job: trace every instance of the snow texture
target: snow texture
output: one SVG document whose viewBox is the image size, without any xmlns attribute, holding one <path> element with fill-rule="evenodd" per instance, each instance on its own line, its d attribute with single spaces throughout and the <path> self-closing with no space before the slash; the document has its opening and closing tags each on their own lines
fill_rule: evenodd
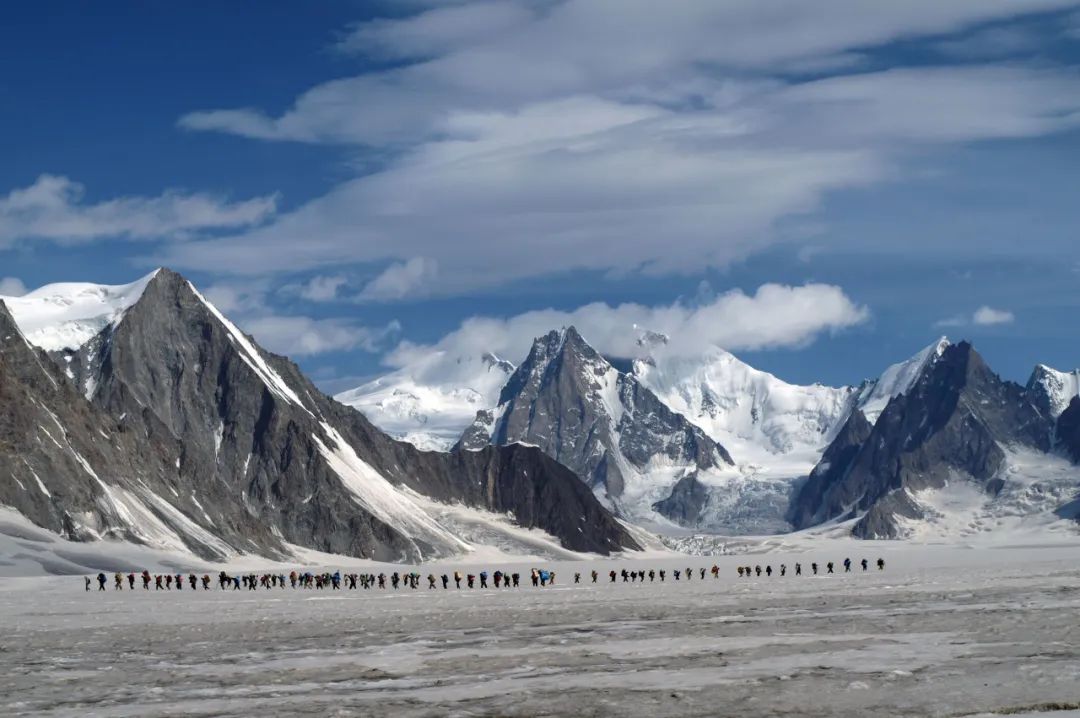
<svg viewBox="0 0 1080 718">
<path fill-rule="evenodd" d="M 483 568 L 524 571 L 535 565 L 556 570 L 557 583 L 547 589 L 311 591 L 112 591 L 85 593 L 81 577 L 8 580 L 0 585 L 0 619 L 5 627 L 0 663 L 0 714 L 15 716 L 115 716 L 236 715 L 437 716 L 613 715 L 656 718 L 710 716 L 1070 716 L 1080 711 L 1080 638 L 1075 619 L 1080 606 L 1077 544 L 1003 549 L 981 549 L 826 541 L 811 546 L 761 555 L 544 564 L 487 563 Z M 795 562 L 858 560 L 887 560 L 887 570 L 795 578 L 790 572 Z M 667 569 L 666 583 L 588 583 L 593 569 Z M 788 577 L 738 579 L 736 565 L 786 563 Z M 720 577 L 673 582 L 673 569 L 708 567 L 717 563 Z M 480 568 L 449 564 L 430 568 L 436 575 Z M 29 532 L 18 540 L 31 545 L 41 539 Z M 407 568 L 370 565 L 373 573 Z M 583 573 L 584 585 L 572 584 L 574 571 Z"/>
<path fill-rule="evenodd" d="M 29 342 L 45 351 L 75 350 L 94 337 L 105 327 L 118 322 L 126 310 L 138 301 L 146 287 L 156 274 L 157 270 L 130 284 L 113 286 L 87 283 L 58 283 L 46 285 L 21 297 L 0 297 L 4 301 Z"/>
<path fill-rule="evenodd" d="M 447 450 L 454 444 L 476 416 L 477 411 L 495 406 L 501 389 L 515 365 L 490 353 L 461 358 L 447 365 L 441 352 L 433 352 L 431 356 L 336 396 L 339 402 L 356 408 L 385 432 L 427 450 Z"/>
</svg>

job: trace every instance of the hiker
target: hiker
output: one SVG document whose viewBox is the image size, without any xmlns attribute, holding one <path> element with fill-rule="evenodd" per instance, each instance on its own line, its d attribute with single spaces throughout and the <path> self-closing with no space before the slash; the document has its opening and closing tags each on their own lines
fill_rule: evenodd
<svg viewBox="0 0 1080 718">
<path fill-rule="evenodd" d="M 574 577 L 574 583 L 579 585 L 580 581 L 581 574 L 577 572 L 575 572 Z"/>
<path fill-rule="evenodd" d="M 795 575 L 797 576 L 801 576 L 802 574 L 802 568 L 801 563 L 796 563 L 795 566 Z"/>
<path fill-rule="evenodd" d="M 107 577 L 103 572 L 98 574 L 97 578 L 99 586 L 99 591 L 106 591 L 105 585 L 106 587 Z"/>
<path fill-rule="evenodd" d="M 862 569 L 864 572 L 868 570 L 868 563 L 867 559 L 863 558 L 861 561 L 861 565 Z"/>
<path fill-rule="evenodd" d="M 827 563 L 827 574 L 833 574 L 834 572 L 834 565 L 831 561 Z"/>
<path fill-rule="evenodd" d="M 120 573 L 116 573 L 114 577 L 114 590 L 123 590 L 123 575 Z"/>
<path fill-rule="evenodd" d="M 591 571 L 591 576 L 592 582 L 593 584 L 597 583 L 598 575 L 600 575 L 598 573 L 595 569 Z"/>
<path fill-rule="evenodd" d="M 813 575 L 817 575 L 818 573 L 818 564 L 814 561 L 811 565 L 811 567 Z"/>
<path fill-rule="evenodd" d="M 885 566 L 885 562 L 883 558 L 879 558 L 877 561 L 877 566 L 879 571 L 883 570 Z"/>
<path fill-rule="evenodd" d="M 781 563 L 780 568 L 780 576 L 783 577 L 786 575 L 786 565 Z"/>
<path fill-rule="evenodd" d="M 488 588 L 487 579 L 488 575 L 486 571 L 480 571 L 479 577 L 480 583 L 480 587 L 485 589 Z"/>
<path fill-rule="evenodd" d="M 771 577 L 772 573 L 772 570 L 771 565 L 767 565 L 765 571 L 767 577 Z"/>
<path fill-rule="evenodd" d="M 92 580 L 89 576 L 85 576 L 85 591 L 89 592 L 91 589 Z"/>
<path fill-rule="evenodd" d="M 843 563 L 845 569 L 845 573 L 850 572 L 851 570 L 851 559 L 846 557 Z"/>
</svg>

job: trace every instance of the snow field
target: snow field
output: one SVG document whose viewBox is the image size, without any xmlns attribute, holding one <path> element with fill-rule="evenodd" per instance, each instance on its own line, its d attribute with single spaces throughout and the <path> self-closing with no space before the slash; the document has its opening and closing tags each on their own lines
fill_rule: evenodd
<svg viewBox="0 0 1080 718">
<path fill-rule="evenodd" d="M 573 571 L 637 569 L 711 566 L 713 559 L 690 558 L 545 564 L 557 571 L 558 583 L 548 589 L 311 591 L 84 592 L 79 577 L 7 580 L 0 588 L 0 617 L 9 628 L 2 637 L 0 714 L 18 716 L 390 715 L 853 716 L 1069 715 L 1049 709 L 1080 704 L 1080 632 L 1074 619 L 1080 604 L 1080 547 L 969 550 L 949 547 L 882 546 L 887 570 L 822 577 L 737 579 L 736 564 L 842 561 L 847 549 L 854 560 L 881 546 L 837 542 L 810 553 L 716 558 L 721 578 L 648 584 L 572 584 Z M 449 565 L 418 568 L 422 575 L 455 570 Z M 487 570 L 529 568 L 492 564 Z"/>
</svg>

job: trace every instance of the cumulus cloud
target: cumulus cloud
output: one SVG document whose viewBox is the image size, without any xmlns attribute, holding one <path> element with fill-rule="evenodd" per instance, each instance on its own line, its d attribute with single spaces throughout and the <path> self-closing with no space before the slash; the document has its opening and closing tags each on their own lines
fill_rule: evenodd
<svg viewBox="0 0 1080 718">
<path fill-rule="evenodd" d="M 974 312 L 972 319 L 974 325 L 985 326 L 1012 323 L 1015 319 L 1014 315 L 1011 311 L 995 309 L 988 306 L 982 306 Z"/>
<path fill-rule="evenodd" d="M 819 284 L 792 286 L 765 284 L 750 295 L 736 289 L 713 297 L 703 304 L 678 302 L 670 305 L 648 306 L 631 302 L 615 306 L 601 303 L 588 304 L 572 311 L 544 310 L 527 312 L 507 318 L 473 317 L 432 346 L 403 342 L 383 359 L 388 367 L 408 370 L 424 381 L 448 381 L 472 378 L 454 373 L 472 371 L 474 359 L 486 351 L 518 363 L 525 357 L 533 340 L 554 328 L 574 325 L 601 354 L 622 357 L 638 356 L 643 350 L 637 341 L 645 330 L 663 333 L 670 339 L 661 351 L 690 356 L 716 345 L 732 351 L 802 347 L 824 333 L 835 332 L 858 325 L 868 319 L 869 311 L 851 300 L 838 286 Z"/>
<path fill-rule="evenodd" d="M 2 277 L 0 280 L 0 296 L 19 297 L 27 293 L 28 289 L 20 279 L 13 277 Z"/>
<path fill-rule="evenodd" d="M 936 326 L 943 327 L 989 326 L 1008 324 L 1015 321 L 1015 316 L 1013 312 L 994 308 L 985 305 L 980 307 L 970 314 L 958 314 L 936 322 Z"/>
<path fill-rule="evenodd" d="M 176 237 L 203 230 L 236 229 L 261 223 L 275 213 L 277 200 L 275 196 L 261 197 L 234 203 L 205 194 L 170 191 L 155 197 L 121 197 L 94 203 L 84 202 L 85 187 L 67 177 L 44 174 L 30 186 L 14 190 L 0 198 L 0 248 L 24 239 L 42 239 L 64 244 L 72 244 L 110 237 L 130 239 L 154 239 Z"/>
</svg>

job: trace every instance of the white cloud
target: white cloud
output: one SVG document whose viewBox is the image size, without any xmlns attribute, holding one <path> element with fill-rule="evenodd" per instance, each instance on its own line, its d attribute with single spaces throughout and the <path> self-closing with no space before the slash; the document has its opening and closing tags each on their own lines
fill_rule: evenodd
<svg viewBox="0 0 1080 718">
<path fill-rule="evenodd" d="M 800 0 L 732 0 L 722 3 L 709 0 L 567 0 L 558 3 L 514 0 L 498 3 L 482 0 L 453 7 L 438 7 L 401 20 L 379 19 L 357 26 L 344 42 L 344 48 L 400 58 L 421 56 L 422 60 L 402 68 L 324 83 L 301 96 L 287 113 L 274 118 L 252 108 L 192 112 L 181 119 L 182 127 L 223 131 L 257 138 L 371 144 L 425 135 L 447 113 L 468 108 L 489 110 L 587 93 L 602 96 L 621 93 L 639 84 L 656 87 L 700 77 L 706 67 L 732 73 L 785 71 L 795 63 L 815 63 L 900 39 L 947 34 L 985 22 L 1076 6 L 1076 0 L 1029 0 L 1021 5 L 1011 0 L 911 0 L 901 3 L 866 3 L 861 0 L 830 0 L 808 4 Z"/>
<path fill-rule="evenodd" d="M 273 352 L 293 357 L 307 356 L 336 351 L 346 351 L 359 348 L 369 352 L 376 352 L 384 348 L 384 343 L 400 332 L 400 325 L 394 321 L 382 328 L 373 328 L 361 326 L 349 320 L 339 319 L 318 319 L 302 316 L 280 316 L 268 315 L 238 320 L 239 325 L 263 346 Z"/>
<path fill-rule="evenodd" d="M 28 187 L 16 189 L 0 199 L 0 248 L 24 239 L 40 239 L 71 244 L 109 237 L 140 239 L 179 237 L 195 231 L 214 229 L 238 229 L 263 222 L 275 212 L 277 199 L 273 195 L 233 203 L 204 194 L 188 194 L 170 191 L 156 197 L 121 197 L 94 203 L 84 203 L 84 186 L 65 177 L 44 174 Z"/>
<path fill-rule="evenodd" d="M 422 293 L 426 284 L 434 280 L 437 274 L 437 266 L 434 261 L 421 257 L 414 257 L 403 263 L 394 263 L 364 287 L 359 296 L 358 300 L 376 300 L 399 299 L 415 294 Z"/>
<path fill-rule="evenodd" d="M 227 315 L 247 315 L 264 311 L 266 307 L 266 296 L 269 285 L 269 281 L 257 280 L 219 282 L 202 289 L 202 293 L 214 306 Z"/>
<path fill-rule="evenodd" d="M 339 290 L 348 282 L 343 276 L 315 276 L 301 287 L 299 293 L 302 298 L 315 302 L 324 302 L 331 301 L 337 298 Z"/>
<path fill-rule="evenodd" d="M 269 224 L 230 236 L 170 247 L 159 261 L 183 267 L 253 273 L 320 269 L 348 264 L 391 267 L 360 292 L 366 301 L 452 294 L 570 270 L 690 274 L 725 265 L 773 243 L 788 241 L 777 225 L 815 213 L 829 194 L 897 178 L 908 158 L 929 156 L 928 145 L 1036 136 L 1080 125 L 1080 77 L 1071 69 L 1039 65 L 973 65 L 858 72 L 863 54 L 890 40 L 938 37 L 991 21 L 1075 5 L 1075 0 L 1049 0 L 1020 4 L 1006 0 L 927 0 L 869 5 L 859 0 L 806 3 L 794 0 L 699 1 L 587 0 L 505 2 L 493 16 L 486 1 L 434 8 L 413 17 L 359 25 L 343 44 L 349 50 L 415 61 L 388 70 L 327 82 L 301 95 L 291 109 L 276 118 L 254 110 L 214 110 L 185 116 L 182 126 L 263 138 L 393 148 L 395 159 L 377 173 L 357 177 Z M 850 73 L 807 82 L 789 77 L 799 67 Z"/>
<path fill-rule="evenodd" d="M 28 290 L 24 283 L 20 279 L 13 277 L 2 277 L 0 280 L 0 296 L 17 297 L 23 296 Z"/>
<path fill-rule="evenodd" d="M 972 320 L 975 325 L 984 326 L 1012 323 L 1015 319 L 1014 315 L 1011 311 L 995 309 L 988 306 L 982 306 L 974 312 Z"/>
<path fill-rule="evenodd" d="M 985 305 L 980 307 L 971 314 L 958 314 L 936 322 L 934 326 L 945 327 L 989 326 L 1013 323 L 1016 317 L 1011 311 L 996 309 Z"/>
<path fill-rule="evenodd" d="M 800 347 L 810 343 L 823 333 L 839 331 L 862 323 L 870 316 L 867 309 L 854 303 L 839 287 L 819 284 L 792 286 L 766 284 L 751 295 L 735 290 L 712 297 L 707 303 L 651 306 L 631 303 L 612 306 L 598 302 L 570 311 L 548 310 L 532 311 L 508 318 L 476 317 L 465 320 L 460 327 L 431 346 L 403 342 L 383 360 L 392 369 L 408 368 L 420 381 L 444 381 L 470 378 L 455 376 L 455 372 L 472 371 L 473 360 L 485 351 L 520 363 L 535 338 L 561 326 L 575 326 L 596 349 L 606 355 L 628 357 L 639 355 L 638 337 L 645 329 L 666 334 L 670 339 L 664 350 L 679 355 L 693 355 L 715 345 L 734 351 Z"/>
</svg>

